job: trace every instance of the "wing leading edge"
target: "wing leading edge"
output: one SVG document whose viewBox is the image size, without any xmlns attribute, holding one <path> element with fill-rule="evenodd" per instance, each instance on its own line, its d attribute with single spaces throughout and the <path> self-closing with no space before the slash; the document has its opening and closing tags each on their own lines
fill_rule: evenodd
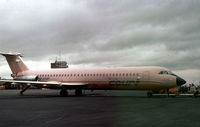
<svg viewBox="0 0 200 127">
<path fill-rule="evenodd" d="M 71 87 L 81 87 L 86 86 L 89 84 L 87 83 L 66 83 L 55 81 L 41 82 L 43 81 L 26 81 L 12 80 L 0 80 L 1 85 L 2 84 L 7 83 L 22 84 L 33 85 L 31 84 L 38 85 L 36 84 L 41 85 L 57 85 L 58 87 L 61 86 L 59 87 L 64 86 L 68 87 L 66 86 Z"/>
</svg>

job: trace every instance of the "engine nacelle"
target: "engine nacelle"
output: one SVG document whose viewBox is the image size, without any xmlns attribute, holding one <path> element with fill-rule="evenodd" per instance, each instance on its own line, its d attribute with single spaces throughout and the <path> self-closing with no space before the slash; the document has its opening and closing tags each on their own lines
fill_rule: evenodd
<svg viewBox="0 0 200 127">
<path fill-rule="evenodd" d="M 14 80 L 27 81 L 37 81 L 38 80 L 38 76 L 32 75 L 28 75 L 30 76 L 23 76 L 15 77 Z"/>
</svg>

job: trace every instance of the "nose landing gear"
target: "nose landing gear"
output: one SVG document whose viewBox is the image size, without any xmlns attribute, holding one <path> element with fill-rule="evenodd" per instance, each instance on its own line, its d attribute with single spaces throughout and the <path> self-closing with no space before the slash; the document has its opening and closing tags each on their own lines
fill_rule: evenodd
<svg viewBox="0 0 200 127">
<path fill-rule="evenodd" d="M 147 93 L 147 97 L 152 97 L 153 93 L 152 91 L 148 91 Z"/>
</svg>

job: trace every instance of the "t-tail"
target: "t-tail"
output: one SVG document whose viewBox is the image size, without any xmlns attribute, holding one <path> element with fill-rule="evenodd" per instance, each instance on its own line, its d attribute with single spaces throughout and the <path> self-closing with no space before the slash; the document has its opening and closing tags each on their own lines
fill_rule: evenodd
<svg viewBox="0 0 200 127">
<path fill-rule="evenodd" d="M 0 55 L 6 56 L 5 57 L 9 65 L 12 72 L 12 75 L 10 76 L 14 77 L 23 75 L 23 72 L 29 70 L 28 68 L 24 63 L 21 57 L 21 54 L 19 53 L 6 53 L 0 52 Z"/>
</svg>

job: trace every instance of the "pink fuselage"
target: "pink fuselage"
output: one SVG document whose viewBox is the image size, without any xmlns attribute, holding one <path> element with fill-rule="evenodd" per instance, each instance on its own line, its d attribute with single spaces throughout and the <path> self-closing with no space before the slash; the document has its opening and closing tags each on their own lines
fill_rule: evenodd
<svg viewBox="0 0 200 127">
<path fill-rule="evenodd" d="M 116 68 L 92 68 L 86 69 L 82 68 L 78 69 L 54 69 L 35 71 L 24 71 L 22 75 L 34 75 L 38 76 L 40 82 L 41 81 L 56 81 L 66 83 L 86 83 L 89 84 L 82 89 L 99 90 L 150 90 L 154 89 L 156 90 L 163 89 L 167 89 L 171 88 L 176 87 L 176 77 L 171 75 L 159 75 L 158 73 L 161 71 L 165 70 L 166 71 L 170 71 L 166 68 L 160 67 L 118 67 Z M 56 87 L 60 87 L 58 86 L 53 86 L 52 84 L 52 88 Z"/>
</svg>

